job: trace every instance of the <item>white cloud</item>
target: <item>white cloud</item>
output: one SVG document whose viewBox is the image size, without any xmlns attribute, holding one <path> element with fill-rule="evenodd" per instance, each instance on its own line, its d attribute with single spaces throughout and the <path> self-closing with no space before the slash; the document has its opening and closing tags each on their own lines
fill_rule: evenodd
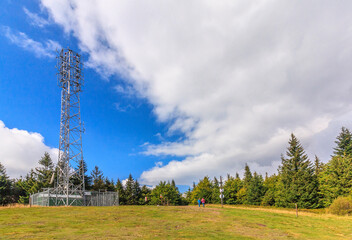
<svg viewBox="0 0 352 240">
<path fill-rule="evenodd" d="M 0 120 L 0 161 L 5 167 L 8 175 L 13 178 L 17 178 L 21 176 L 25 176 L 30 170 L 38 165 L 38 162 L 46 151 L 50 154 L 53 161 L 55 164 L 57 161 L 58 149 L 49 147 L 45 145 L 43 136 L 41 134 L 33 132 L 29 132 L 24 130 L 20 130 L 16 128 L 10 129 L 6 127 L 4 123 Z"/>
<path fill-rule="evenodd" d="M 30 20 L 30 23 L 35 26 L 37 26 L 41 28 L 49 24 L 50 24 L 49 20 L 45 19 L 41 17 L 37 14 L 30 11 L 26 8 L 24 6 L 23 10 L 27 16 Z"/>
<path fill-rule="evenodd" d="M 114 88 L 117 93 L 122 94 L 128 97 L 131 97 L 136 96 L 137 93 L 136 92 L 132 86 L 128 86 L 116 85 Z"/>
<path fill-rule="evenodd" d="M 54 21 L 78 38 L 81 48 L 90 55 L 90 65 L 106 74 L 121 73 L 132 86 L 154 106 L 154 111 L 159 121 L 172 122 L 169 133 L 180 131 L 186 136 L 181 141 L 147 145 L 145 154 L 183 156 L 184 160 L 171 162 L 163 166 L 156 166 L 140 175 L 143 184 L 154 184 L 162 180 L 174 179 L 178 184 L 188 184 L 206 175 L 210 176 L 231 173 L 243 168 L 246 161 L 257 171 L 275 172 L 280 156 L 285 150 L 290 133 L 294 132 L 312 154 L 324 154 L 325 162 L 328 157 L 324 148 L 332 143 L 338 132 L 331 130 L 341 116 L 347 116 L 352 110 L 352 75 L 350 64 L 352 60 L 352 16 L 350 12 L 352 2 L 320 1 L 318 5 L 313 1 L 300 2 L 276 0 L 260 1 L 166 1 L 162 0 L 146 1 L 82 1 L 74 0 L 66 1 L 42 0 L 43 6 L 47 8 Z M 318 139 L 324 132 L 330 134 L 324 139 Z M 317 147 L 316 141 L 323 147 Z"/>
<path fill-rule="evenodd" d="M 39 58 L 44 57 L 48 57 L 52 58 L 56 56 L 55 55 L 56 50 L 58 50 L 62 48 L 60 44 L 57 42 L 52 40 L 48 40 L 44 43 L 36 41 L 28 37 L 25 33 L 21 32 L 17 32 L 6 26 L 2 26 L 2 31 L 5 36 L 9 40 L 14 44 L 26 50 L 35 54 L 35 56 Z"/>
<path fill-rule="evenodd" d="M 124 112 L 128 111 L 133 108 L 130 104 L 126 105 L 126 106 L 119 103 L 115 103 L 115 106 L 116 110 L 121 111 L 119 112 Z"/>
</svg>

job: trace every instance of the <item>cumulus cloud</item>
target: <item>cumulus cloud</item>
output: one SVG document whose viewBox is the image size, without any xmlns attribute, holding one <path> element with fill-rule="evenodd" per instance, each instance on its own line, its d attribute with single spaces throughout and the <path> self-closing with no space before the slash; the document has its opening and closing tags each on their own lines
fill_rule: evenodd
<svg viewBox="0 0 352 240">
<path fill-rule="evenodd" d="M 328 130 L 340 116 L 348 116 L 352 108 L 352 86 L 350 64 L 352 57 L 352 27 L 351 2 L 315 1 L 298 2 L 277 0 L 263 1 L 142 1 L 89 1 L 67 0 L 58 2 L 53 0 L 42 0 L 43 6 L 47 9 L 54 21 L 79 39 L 81 49 L 90 55 L 89 61 L 91 66 L 106 74 L 122 73 L 128 83 L 154 106 L 154 112 L 160 121 L 170 123 L 169 134 L 179 131 L 185 135 L 180 141 L 146 145 L 145 155 L 163 155 L 183 157 L 181 161 L 176 160 L 162 166 L 157 166 L 144 172 L 141 176 L 142 183 L 153 184 L 161 180 L 173 179 L 180 184 L 187 184 L 206 175 L 212 176 L 243 169 L 245 163 L 259 172 L 275 172 L 281 154 L 285 149 L 290 133 L 294 132 L 308 150 L 319 154 L 321 150 L 314 142 L 319 142 L 320 146 L 330 146 L 338 132 Z M 324 139 L 316 139 L 324 133 L 329 136 Z"/>
<path fill-rule="evenodd" d="M 50 154 L 53 161 L 56 162 L 58 154 L 58 149 L 49 147 L 45 145 L 43 136 L 41 134 L 33 132 L 29 132 L 25 130 L 20 130 L 16 128 L 11 129 L 6 127 L 4 123 L 0 120 L 0 161 L 5 167 L 9 176 L 13 178 L 17 178 L 21 176 L 25 176 L 30 170 L 38 165 L 38 162 L 46 151 Z"/>
<path fill-rule="evenodd" d="M 52 58 L 56 56 L 56 50 L 61 49 L 61 45 L 57 42 L 52 40 L 48 40 L 44 43 L 36 41 L 27 36 L 25 33 L 21 32 L 13 31 L 10 27 L 6 26 L 2 26 L 2 31 L 5 37 L 14 44 L 30 52 L 34 53 L 36 57 L 40 58 L 44 57 L 48 57 Z"/>
</svg>

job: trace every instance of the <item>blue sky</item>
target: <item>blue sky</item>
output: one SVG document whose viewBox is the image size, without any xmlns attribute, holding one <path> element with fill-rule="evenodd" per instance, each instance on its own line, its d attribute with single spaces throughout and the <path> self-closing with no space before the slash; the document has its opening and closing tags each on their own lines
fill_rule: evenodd
<svg viewBox="0 0 352 240">
<path fill-rule="evenodd" d="M 0 102 L 0 118 L 9 129 L 16 128 L 30 132 L 40 133 L 45 139 L 45 144 L 52 148 L 58 148 L 60 112 L 60 89 L 57 85 L 56 74 L 56 61 L 55 56 L 36 56 L 33 50 L 21 47 L 14 43 L 4 35 L 5 29 L 10 29 L 13 34 L 24 33 L 30 38 L 39 42 L 44 42 L 50 39 L 59 42 L 61 46 L 68 47 L 78 51 L 77 40 L 73 37 L 65 33 L 61 27 L 51 24 L 42 28 L 31 24 L 31 20 L 25 13 L 26 9 L 31 12 L 36 12 L 40 11 L 38 2 L 18 1 L 2 1 L 0 6 L 3 11 L 0 17 L 2 32 L 0 40 L 1 61 L 0 66 L 1 91 Z M 156 134 L 166 131 L 167 124 L 157 122 L 152 110 L 153 106 L 145 99 L 120 93 L 114 88 L 118 85 L 124 85 L 123 79 L 118 75 L 103 77 L 92 68 L 84 67 L 84 89 L 81 95 L 81 109 L 85 130 L 83 137 L 84 157 L 88 164 L 90 171 L 95 165 L 99 166 L 106 176 L 115 179 L 126 179 L 130 173 L 137 178 L 146 169 L 153 167 L 160 160 L 167 162 L 167 158 L 151 157 L 140 154 L 144 149 L 143 145 L 147 142 L 154 143 L 160 142 L 160 137 Z M 87 57 L 83 52 L 83 59 Z"/>
<path fill-rule="evenodd" d="M 85 83 L 81 98 L 82 117 L 86 131 L 83 137 L 84 156 L 90 170 L 97 164 L 109 178 L 126 179 L 130 173 L 143 184 L 156 185 L 160 180 L 174 180 L 181 185 L 189 185 L 207 175 L 211 177 L 242 172 L 246 162 L 254 172 L 275 174 L 292 131 L 300 140 L 311 159 L 316 155 L 325 163 L 329 160 L 335 140 L 342 126 L 351 128 L 352 108 L 352 73 L 350 65 L 352 58 L 351 1 L 321 1 L 318 5 L 313 1 L 298 2 L 286 1 L 208 1 L 112 1 L 49 0 L 15 1 L 1 1 L 0 30 L 0 160 L 13 178 L 24 174 L 34 167 L 44 151 L 50 152 L 55 160 L 59 137 L 60 91 L 56 81 L 55 48 L 69 47 L 82 54 L 85 61 L 84 79 Z"/>
</svg>

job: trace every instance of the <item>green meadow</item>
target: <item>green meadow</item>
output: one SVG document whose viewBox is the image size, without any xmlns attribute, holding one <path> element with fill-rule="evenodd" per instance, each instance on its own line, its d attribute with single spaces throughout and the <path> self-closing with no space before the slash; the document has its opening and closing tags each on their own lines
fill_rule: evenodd
<svg viewBox="0 0 352 240">
<path fill-rule="evenodd" d="M 352 239 L 352 216 L 339 217 L 321 212 L 306 212 L 300 211 L 297 218 L 294 210 L 246 207 L 242 206 L 226 206 L 222 208 L 216 205 L 209 205 L 204 208 L 196 206 L 131 206 L 109 207 L 43 207 L 21 208 L 0 208 L 0 239 L 321 239 Z"/>
</svg>

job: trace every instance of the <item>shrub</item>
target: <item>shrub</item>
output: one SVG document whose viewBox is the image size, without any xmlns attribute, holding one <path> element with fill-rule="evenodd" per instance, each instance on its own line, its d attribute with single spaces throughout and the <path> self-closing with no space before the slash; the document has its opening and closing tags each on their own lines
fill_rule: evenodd
<svg viewBox="0 0 352 240">
<path fill-rule="evenodd" d="M 333 214 L 340 215 L 351 215 L 352 213 L 352 198 L 350 197 L 345 197 L 339 196 L 341 197 L 336 198 L 333 202 L 329 208 L 329 212 Z"/>
</svg>

